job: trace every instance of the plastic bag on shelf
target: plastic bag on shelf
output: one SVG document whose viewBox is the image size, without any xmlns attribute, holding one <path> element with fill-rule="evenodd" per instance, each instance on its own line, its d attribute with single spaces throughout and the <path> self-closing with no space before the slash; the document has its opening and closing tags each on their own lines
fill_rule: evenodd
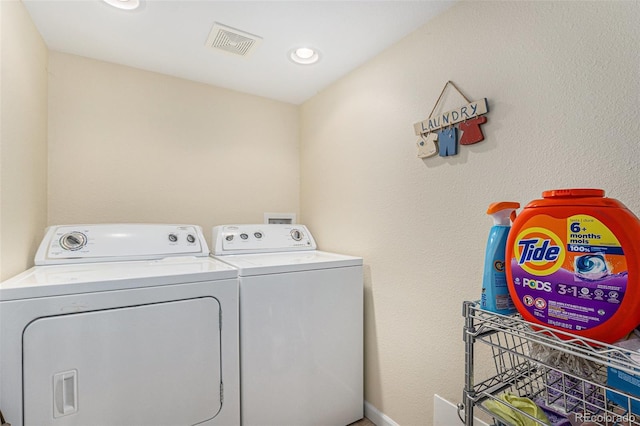
<svg viewBox="0 0 640 426">
<path fill-rule="evenodd" d="M 601 369 L 598 363 L 585 359 L 578 355 L 572 354 L 552 348 L 535 342 L 531 342 L 530 347 L 530 356 L 544 364 L 579 377 L 593 381 L 597 383 L 604 383 L 604 378 L 601 373 Z"/>
</svg>

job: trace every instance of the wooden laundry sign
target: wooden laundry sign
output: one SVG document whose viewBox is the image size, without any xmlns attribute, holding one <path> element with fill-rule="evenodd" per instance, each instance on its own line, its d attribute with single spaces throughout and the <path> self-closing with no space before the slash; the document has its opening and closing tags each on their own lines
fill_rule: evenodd
<svg viewBox="0 0 640 426">
<path fill-rule="evenodd" d="M 442 157 L 456 155 L 458 151 L 458 145 L 469 145 L 485 140 L 480 126 L 488 121 L 483 115 L 488 113 L 488 103 L 486 97 L 478 101 L 469 101 L 452 82 L 448 81 L 445 85 L 431 113 L 427 119 L 414 124 L 414 133 L 421 137 L 417 143 L 419 159 L 438 155 Z M 435 110 L 449 84 L 466 100 L 466 105 L 434 116 Z"/>
</svg>

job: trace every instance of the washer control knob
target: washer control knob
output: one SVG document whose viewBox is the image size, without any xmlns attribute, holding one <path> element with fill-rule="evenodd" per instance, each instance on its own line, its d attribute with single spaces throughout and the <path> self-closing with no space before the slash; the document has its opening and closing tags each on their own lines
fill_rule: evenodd
<svg viewBox="0 0 640 426">
<path fill-rule="evenodd" d="M 82 249 L 86 245 L 87 241 L 86 235 L 80 232 L 75 231 L 66 234 L 61 237 L 59 241 L 62 248 L 66 250 L 75 251 Z"/>
<path fill-rule="evenodd" d="M 291 236 L 295 241 L 299 241 L 303 238 L 303 234 L 300 230 L 296 229 L 293 229 L 291 232 Z"/>
<path fill-rule="evenodd" d="M 244 233 L 241 233 L 240 236 L 241 239 L 246 240 L 249 238 L 248 234 Z"/>
<path fill-rule="evenodd" d="M 225 238 L 226 241 L 232 241 L 234 239 L 234 235 L 232 234 L 228 234 L 230 235 L 226 235 Z"/>
<path fill-rule="evenodd" d="M 193 243 L 195 242 L 195 238 L 192 234 L 188 234 L 186 238 L 188 242 L 189 243 Z"/>
<path fill-rule="evenodd" d="M 178 238 L 176 234 L 170 233 L 172 234 L 169 234 L 168 238 L 170 242 L 177 242 Z"/>
<path fill-rule="evenodd" d="M 256 232 L 255 231 L 254 236 L 257 239 L 261 239 L 263 236 L 264 235 L 260 232 Z"/>
</svg>

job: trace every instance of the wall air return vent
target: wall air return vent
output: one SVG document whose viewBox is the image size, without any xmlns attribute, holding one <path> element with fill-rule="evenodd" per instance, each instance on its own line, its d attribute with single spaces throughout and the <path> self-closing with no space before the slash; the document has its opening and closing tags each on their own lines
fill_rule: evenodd
<svg viewBox="0 0 640 426">
<path fill-rule="evenodd" d="M 206 45 L 217 50 L 228 53 L 245 57 L 248 57 L 262 41 L 261 37 L 238 30 L 215 22 L 207 39 Z"/>
</svg>

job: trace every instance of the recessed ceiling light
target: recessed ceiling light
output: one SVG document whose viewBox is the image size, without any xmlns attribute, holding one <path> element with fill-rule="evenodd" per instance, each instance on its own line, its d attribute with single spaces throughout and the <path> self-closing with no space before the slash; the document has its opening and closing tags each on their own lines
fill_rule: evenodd
<svg viewBox="0 0 640 426">
<path fill-rule="evenodd" d="M 307 65 L 316 63 L 319 59 L 319 53 L 314 49 L 307 47 L 300 47 L 292 49 L 289 53 L 289 58 L 294 62 L 300 64 Z"/>
<path fill-rule="evenodd" d="M 125 10 L 132 10 L 137 9 L 140 5 L 140 0 L 102 0 L 106 3 L 114 7 Z"/>
</svg>

